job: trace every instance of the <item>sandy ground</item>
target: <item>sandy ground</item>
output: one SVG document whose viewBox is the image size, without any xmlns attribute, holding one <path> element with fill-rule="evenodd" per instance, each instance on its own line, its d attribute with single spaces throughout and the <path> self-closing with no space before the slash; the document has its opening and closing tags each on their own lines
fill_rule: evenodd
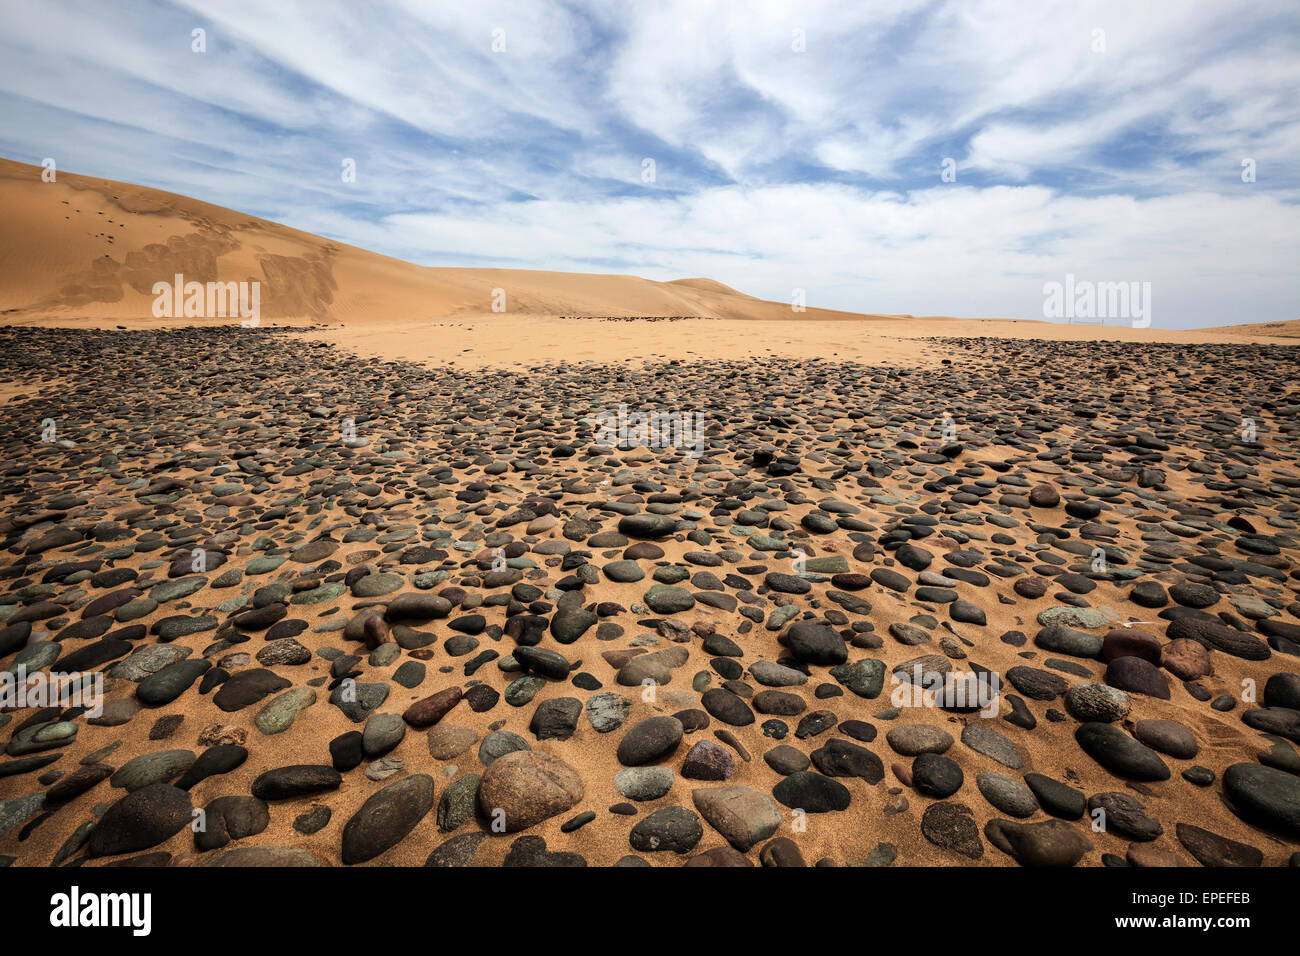
<svg viewBox="0 0 1300 956">
<path fill-rule="evenodd" d="M 1228 332 L 1163 330 L 1011 320 L 931 318 L 759 319 L 686 319 L 679 321 L 607 321 L 535 315 L 521 316 L 486 314 L 427 321 L 370 322 L 363 325 L 334 325 L 305 332 L 304 337 L 337 345 L 364 357 L 472 367 L 521 365 L 565 361 L 646 361 L 783 357 L 794 359 L 820 358 L 917 367 L 935 363 L 950 354 L 946 346 L 928 339 L 951 336 L 975 336 L 1063 341 L 1103 340 L 1194 344 L 1242 342 L 1242 337 Z M 1294 344 L 1294 339 L 1254 336 L 1248 340 L 1260 343 Z"/>
</svg>

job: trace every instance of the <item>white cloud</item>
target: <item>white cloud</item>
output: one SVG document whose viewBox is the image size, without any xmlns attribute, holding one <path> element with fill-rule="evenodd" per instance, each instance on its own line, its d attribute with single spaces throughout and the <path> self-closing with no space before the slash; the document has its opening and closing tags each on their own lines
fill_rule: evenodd
<svg viewBox="0 0 1300 956">
<path fill-rule="evenodd" d="M 794 285 L 808 288 L 811 304 L 875 311 L 1033 316 L 1043 280 L 1068 273 L 1156 282 L 1156 325 L 1278 319 L 1300 316 L 1296 279 L 1300 62 L 1292 0 L 1137 5 L 1128 0 L 1010 4 L 997 0 L 808 0 L 671 0 L 642 4 L 477 0 L 473 3 L 222 0 L 138 0 L 109 8 L 91 0 L 26 4 L 0 37 L 0 152 L 32 162 L 53 154 L 62 168 L 160 186 L 417 261 L 636 272 L 662 278 L 705 274 L 753 293 L 785 299 Z M 939 184 L 939 163 L 948 155 L 959 161 L 958 184 Z M 337 175 L 343 156 L 358 160 L 358 182 L 344 186 Z M 207 28 L 208 53 L 190 53 L 189 30 Z M 1242 184 L 1239 162 L 1248 155 L 1258 163 L 1258 182 Z M 657 183 L 641 184 L 641 160 L 656 159 Z M 804 31 L 805 51 L 792 50 L 793 31 Z M 1092 50 L 1096 29 L 1105 30 L 1105 51 Z M 504 31 L 505 51 L 492 51 L 495 30 Z"/>
</svg>

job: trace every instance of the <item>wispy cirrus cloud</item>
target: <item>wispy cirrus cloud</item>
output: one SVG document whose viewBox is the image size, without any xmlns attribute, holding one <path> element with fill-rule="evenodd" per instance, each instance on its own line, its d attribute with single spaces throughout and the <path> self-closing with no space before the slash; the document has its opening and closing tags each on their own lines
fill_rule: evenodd
<svg viewBox="0 0 1300 956">
<path fill-rule="evenodd" d="M 1120 2 L 1021 4 L 901 0 L 867 4 L 669 1 L 639 5 L 485 0 L 473 4 L 289 2 L 135 0 L 108 8 L 85 0 L 9 3 L 0 51 L 0 153 L 30 162 L 56 156 L 61 168 L 171 189 L 418 262 L 628 272 L 659 278 L 706 274 L 752 293 L 783 300 L 802 287 L 810 304 L 850 310 L 1041 317 L 1041 284 L 1066 273 L 1154 282 L 1156 325 L 1179 327 L 1300 317 L 1299 112 L 1300 28 L 1291 2 L 1151 4 Z M 206 53 L 191 52 L 192 30 L 206 31 Z M 356 160 L 356 182 L 341 182 L 340 163 Z M 945 158 L 958 170 L 956 183 L 939 180 Z M 1256 182 L 1241 181 L 1245 158 L 1255 161 Z"/>
</svg>

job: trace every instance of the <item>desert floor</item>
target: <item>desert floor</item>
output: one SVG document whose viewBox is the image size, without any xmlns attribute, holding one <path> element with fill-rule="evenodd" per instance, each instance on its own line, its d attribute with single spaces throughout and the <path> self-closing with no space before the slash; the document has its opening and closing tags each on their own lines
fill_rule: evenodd
<svg viewBox="0 0 1300 956">
<path fill-rule="evenodd" d="M 787 865 L 1294 865 L 1300 845 L 1300 545 L 1296 351 L 1264 337 L 944 320 L 639 320 L 464 314 L 417 322 L 315 323 L 309 328 L 97 328 L 0 329 L 4 453 L 0 668 L 105 675 L 103 713 L 59 705 L 0 712 L 0 860 L 14 864 Z M 604 435 L 598 415 L 620 407 L 702 420 L 698 456 L 676 436 Z M 899 696 L 908 676 L 976 675 L 998 691 L 989 708 Z"/>
</svg>

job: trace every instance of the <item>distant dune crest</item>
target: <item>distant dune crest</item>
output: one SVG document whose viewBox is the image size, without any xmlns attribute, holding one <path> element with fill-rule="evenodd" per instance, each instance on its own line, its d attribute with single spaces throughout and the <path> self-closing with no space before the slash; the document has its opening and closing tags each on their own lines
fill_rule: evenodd
<svg viewBox="0 0 1300 956">
<path fill-rule="evenodd" d="M 0 315 L 11 324 L 66 319 L 104 319 L 163 325 L 196 320 L 185 316 L 154 318 L 152 288 L 180 273 L 197 282 L 260 282 L 263 319 L 294 324 L 329 322 L 358 323 L 499 313 L 605 317 L 681 317 L 744 319 L 847 318 L 853 314 L 812 308 L 795 315 L 789 303 L 763 301 L 705 277 L 659 282 L 637 277 L 502 269 L 432 268 L 404 262 L 180 195 L 60 171 L 55 182 L 42 182 L 42 168 L 0 159 L 0 201 L 10 213 L 0 234 Z"/>
</svg>

